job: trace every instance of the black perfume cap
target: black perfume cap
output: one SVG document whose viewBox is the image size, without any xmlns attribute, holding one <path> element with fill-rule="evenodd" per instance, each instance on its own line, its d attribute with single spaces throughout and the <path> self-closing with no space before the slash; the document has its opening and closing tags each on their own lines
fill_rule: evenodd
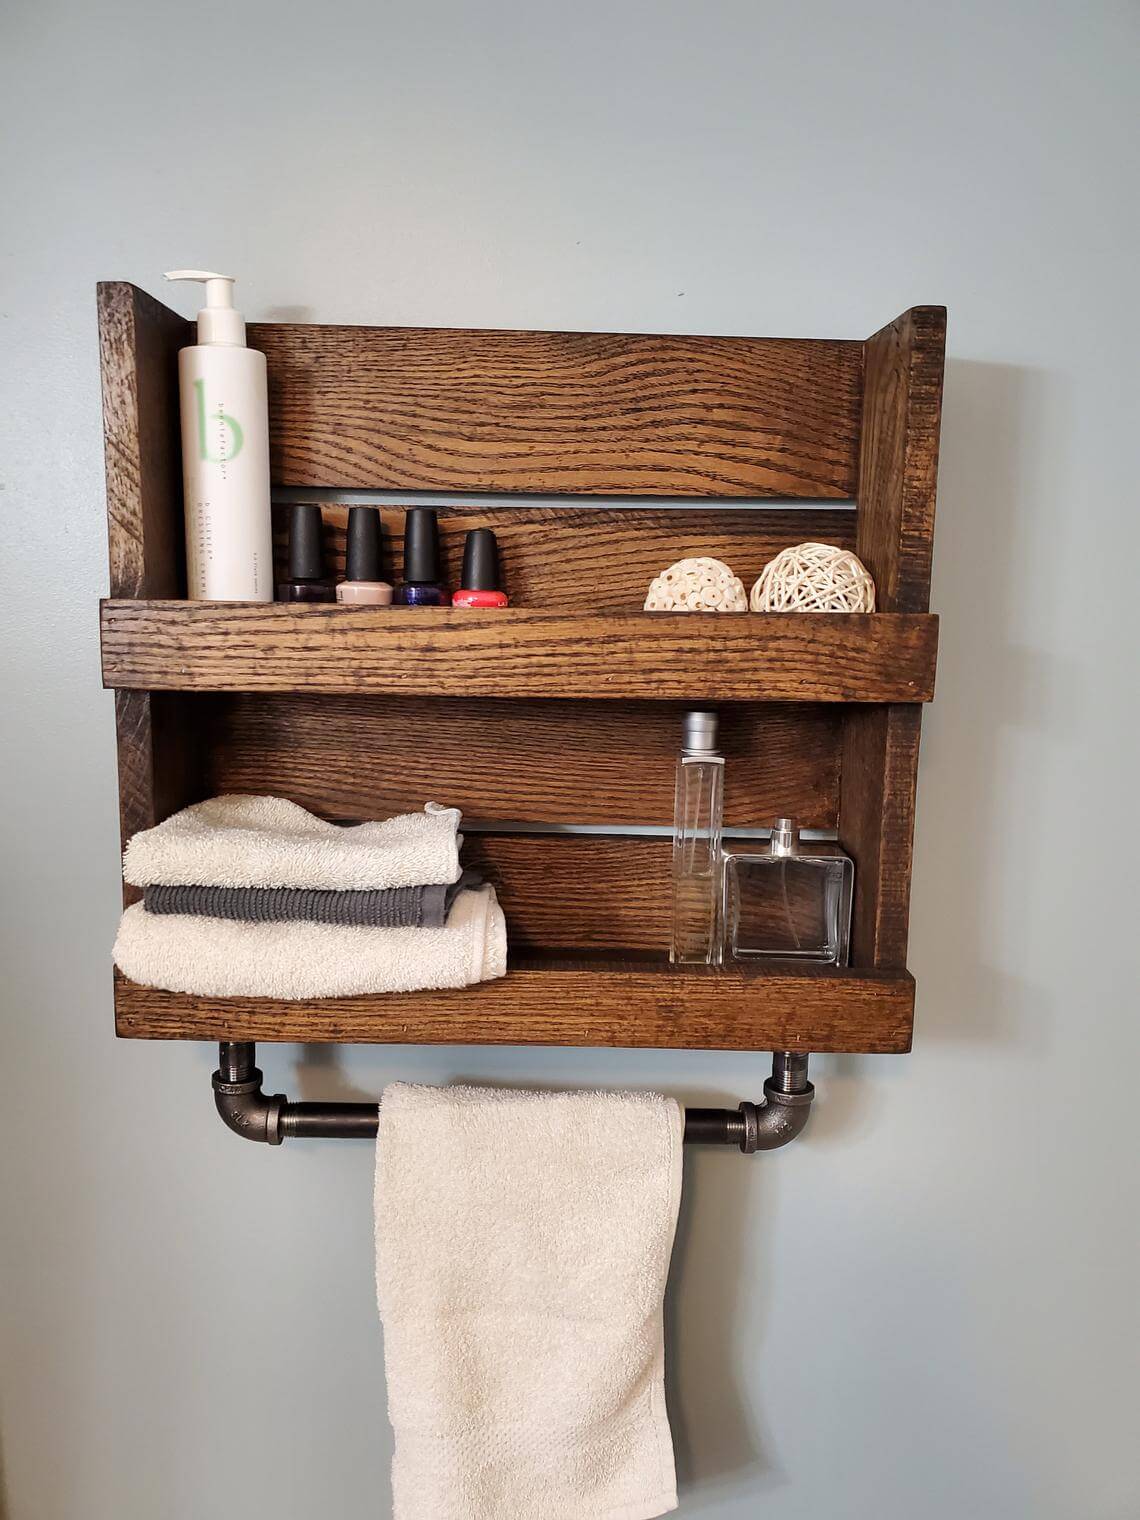
<svg viewBox="0 0 1140 1520">
<path fill-rule="evenodd" d="M 404 582 L 434 584 L 440 582 L 440 549 L 438 519 L 435 509 L 419 507 L 408 509 L 405 515 L 404 536 Z"/>
<path fill-rule="evenodd" d="M 498 549 L 495 533 L 486 527 L 468 531 L 465 541 L 460 586 L 462 590 L 497 591 L 502 589 Z"/>
<path fill-rule="evenodd" d="M 346 543 L 346 580 L 354 582 L 379 582 L 383 580 L 382 528 L 380 514 L 377 508 L 369 506 L 354 506 L 349 509 Z"/>
<path fill-rule="evenodd" d="M 322 546 L 322 519 L 320 506 L 314 503 L 294 503 L 291 508 L 289 527 L 289 574 L 291 580 L 312 580 L 324 578 L 324 560 Z"/>
</svg>

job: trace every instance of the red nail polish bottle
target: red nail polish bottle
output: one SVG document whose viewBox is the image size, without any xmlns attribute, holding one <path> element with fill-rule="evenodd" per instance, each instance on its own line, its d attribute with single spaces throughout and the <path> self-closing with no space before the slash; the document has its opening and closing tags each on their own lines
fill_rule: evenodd
<svg viewBox="0 0 1140 1520">
<path fill-rule="evenodd" d="M 465 540 L 460 587 L 452 597 L 452 606 L 478 608 L 500 608 L 508 605 L 508 598 L 501 588 L 501 576 L 496 536 L 491 529 L 481 528 L 469 531 Z"/>
</svg>

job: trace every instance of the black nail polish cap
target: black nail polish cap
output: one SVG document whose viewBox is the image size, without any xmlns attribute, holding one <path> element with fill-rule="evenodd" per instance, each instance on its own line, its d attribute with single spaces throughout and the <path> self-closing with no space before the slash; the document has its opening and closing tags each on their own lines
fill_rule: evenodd
<svg viewBox="0 0 1140 1520">
<path fill-rule="evenodd" d="M 384 580 L 381 518 L 377 508 L 368 506 L 354 506 L 349 509 L 346 542 L 346 580 L 353 582 L 379 582 Z"/>
<path fill-rule="evenodd" d="M 479 528 L 468 532 L 465 541 L 460 586 L 462 590 L 497 591 L 502 590 L 498 549 L 495 533 L 491 529 Z"/>
<path fill-rule="evenodd" d="M 408 583 L 435 584 L 440 583 L 440 549 L 438 519 L 435 509 L 417 507 L 408 509 L 405 515 L 404 538 L 404 581 Z"/>
<path fill-rule="evenodd" d="M 291 508 L 289 528 L 289 572 L 291 580 L 315 580 L 324 577 L 324 560 L 322 548 L 322 519 L 319 505 L 311 503 L 294 503 Z"/>
</svg>

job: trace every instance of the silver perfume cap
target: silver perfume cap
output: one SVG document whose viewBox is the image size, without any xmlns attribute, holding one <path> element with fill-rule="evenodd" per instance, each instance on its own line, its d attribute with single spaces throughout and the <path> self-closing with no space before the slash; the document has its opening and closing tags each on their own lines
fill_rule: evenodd
<svg viewBox="0 0 1140 1520">
<path fill-rule="evenodd" d="M 716 712 L 702 711 L 687 711 L 684 717 L 683 742 L 682 747 L 686 753 L 717 753 L 717 741 L 718 720 Z"/>
<path fill-rule="evenodd" d="M 798 836 L 795 822 L 792 818 L 782 817 L 776 819 L 770 835 L 770 855 L 784 857 L 795 855 L 798 847 Z"/>
</svg>

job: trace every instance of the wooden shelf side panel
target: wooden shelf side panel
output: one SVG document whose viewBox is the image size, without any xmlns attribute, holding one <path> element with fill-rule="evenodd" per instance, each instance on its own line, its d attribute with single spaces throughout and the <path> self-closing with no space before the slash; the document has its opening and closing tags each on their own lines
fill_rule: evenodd
<svg viewBox="0 0 1140 1520">
<path fill-rule="evenodd" d="M 875 579 L 878 609 L 886 612 L 925 612 L 929 606 L 946 330 L 946 309 L 932 306 L 912 308 L 864 344 L 863 412 L 859 472 L 856 551 Z"/>
<path fill-rule="evenodd" d="M 110 587 L 113 596 L 128 598 L 179 596 L 184 585 L 184 553 L 181 517 L 176 508 L 181 501 L 177 368 L 177 350 L 193 339 L 191 325 L 145 293 L 126 283 L 100 283 L 97 298 L 103 409 Z M 179 704 L 155 703 L 148 689 L 116 693 L 116 726 L 121 842 L 189 801 L 190 774 L 194 766 L 193 737 L 179 725 Z M 138 895 L 128 886 L 123 893 L 128 902 Z"/>
<path fill-rule="evenodd" d="M 111 596 L 168 598 L 182 595 L 185 586 L 177 364 L 178 349 L 193 341 L 192 326 L 136 287 L 114 281 L 98 285 L 97 299 L 102 387 Z"/>
<path fill-rule="evenodd" d="M 862 430 L 855 547 L 876 581 L 878 607 L 888 613 L 925 613 L 929 604 L 946 325 L 944 307 L 911 308 L 865 344 Z M 879 708 L 854 708 L 845 713 L 840 802 L 840 834 L 855 861 L 858 887 L 852 934 L 852 958 L 857 965 L 901 968 L 906 956 L 921 709 L 890 704 Z"/>
</svg>

